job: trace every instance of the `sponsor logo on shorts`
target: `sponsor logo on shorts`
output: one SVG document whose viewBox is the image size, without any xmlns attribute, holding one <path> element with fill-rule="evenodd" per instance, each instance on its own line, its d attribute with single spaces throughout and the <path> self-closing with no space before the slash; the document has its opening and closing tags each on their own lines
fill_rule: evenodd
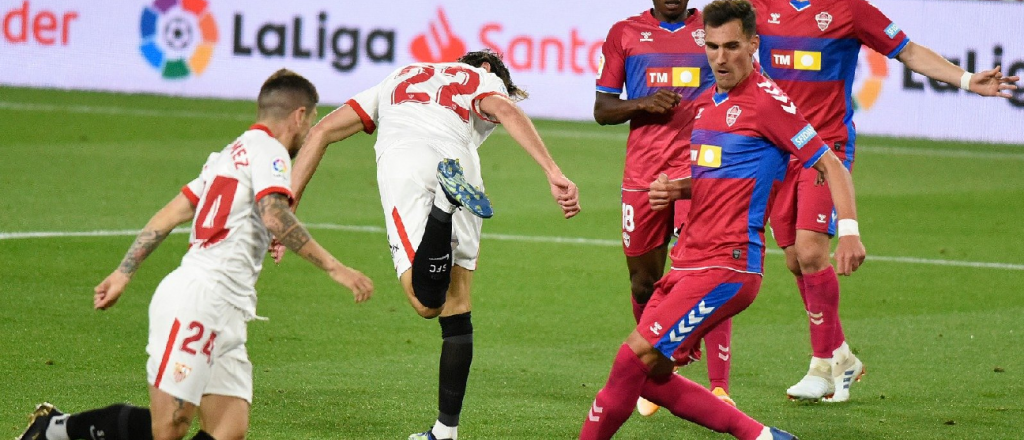
<svg viewBox="0 0 1024 440">
<path fill-rule="evenodd" d="M 650 327 L 650 331 L 655 335 L 660 336 L 660 333 L 663 328 L 661 324 L 656 322 Z"/>
<path fill-rule="evenodd" d="M 791 139 L 794 145 L 798 150 L 801 149 L 817 135 L 817 134 L 813 127 L 809 124 L 799 132 Z"/>
</svg>

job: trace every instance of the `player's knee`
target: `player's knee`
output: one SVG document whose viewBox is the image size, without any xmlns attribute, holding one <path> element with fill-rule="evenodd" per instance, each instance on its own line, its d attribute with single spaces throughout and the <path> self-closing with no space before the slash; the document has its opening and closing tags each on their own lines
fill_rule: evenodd
<svg viewBox="0 0 1024 440">
<path fill-rule="evenodd" d="M 631 293 L 638 303 L 646 303 L 650 298 L 654 291 L 654 285 L 657 280 L 657 276 L 652 274 L 641 271 L 639 271 L 631 275 Z"/>
<path fill-rule="evenodd" d="M 436 317 L 440 315 L 444 307 L 433 308 L 427 307 L 420 304 L 414 304 L 413 306 L 419 316 L 426 319 L 431 319 Z"/>
<path fill-rule="evenodd" d="M 828 247 L 821 248 L 817 246 L 805 246 L 797 248 L 797 268 L 801 274 L 809 274 L 818 272 L 828 267 L 830 263 L 829 251 Z"/>
<path fill-rule="evenodd" d="M 154 421 L 152 433 L 154 440 L 181 440 L 186 436 L 189 430 L 191 423 L 185 423 L 179 420 L 180 421 L 170 421 L 166 423 L 162 423 Z"/>
<path fill-rule="evenodd" d="M 439 318 L 439 323 L 441 327 L 442 334 L 442 338 L 446 339 L 469 335 L 473 334 L 473 328 L 471 320 L 471 312 L 462 313 Z"/>
</svg>

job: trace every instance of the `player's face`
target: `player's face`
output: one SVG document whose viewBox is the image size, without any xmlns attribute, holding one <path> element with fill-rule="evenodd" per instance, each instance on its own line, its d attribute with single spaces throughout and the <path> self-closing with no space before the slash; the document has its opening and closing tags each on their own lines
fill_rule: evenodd
<svg viewBox="0 0 1024 440">
<path fill-rule="evenodd" d="M 655 17 L 662 21 L 666 21 L 671 22 L 677 20 L 684 15 L 688 4 L 688 0 L 653 0 Z"/>
<path fill-rule="evenodd" d="M 298 117 L 298 129 L 296 134 L 288 148 L 291 157 L 294 159 L 313 125 L 314 125 L 317 119 L 317 110 L 315 106 L 312 111 L 302 111 L 302 117 Z"/>
<path fill-rule="evenodd" d="M 709 62 L 714 74 L 719 92 L 726 92 L 748 76 L 753 70 L 752 58 L 758 46 L 759 40 L 758 36 L 747 37 L 742 30 L 742 23 L 738 18 L 715 28 L 707 27 L 706 32 L 705 47 Z"/>
</svg>

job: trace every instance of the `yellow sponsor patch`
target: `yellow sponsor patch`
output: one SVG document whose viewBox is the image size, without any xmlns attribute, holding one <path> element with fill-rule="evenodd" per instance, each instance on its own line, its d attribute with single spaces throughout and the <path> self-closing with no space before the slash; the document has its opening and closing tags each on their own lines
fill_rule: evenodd
<svg viewBox="0 0 1024 440">
<path fill-rule="evenodd" d="M 697 165 L 706 167 L 717 168 L 721 167 L 722 159 L 722 154 L 721 147 L 710 145 L 701 145 L 699 151 L 697 159 Z"/>
<path fill-rule="evenodd" d="M 674 67 L 672 70 L 672 86 L 677 87 L 698 87 L 701 85 L 700 68 L 686 67 Z"/>
<path fill-rule="evenodd" d="M 794 51 L 793 60 L 793 69 L 802 70 L 821 71 L 821 52 L 799 51 Z"/>
</svg>

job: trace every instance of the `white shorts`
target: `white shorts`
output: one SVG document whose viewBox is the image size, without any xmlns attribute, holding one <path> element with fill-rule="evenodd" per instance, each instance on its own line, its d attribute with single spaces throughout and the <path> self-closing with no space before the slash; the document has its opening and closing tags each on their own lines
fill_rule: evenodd
<svg viewBox="0 0 1024 440">
<path fill-rule="evenodd" d="M 219 285 L 201 272 L 193 269 L 178 268 L 162 280 L 152 299 L 149 310 L 149 325 L 147 375 L 149 384 L 177 398 L 199 405 L 203 395 L 211 394 L 241 398 L 252 403 L 252 366 L 248 358 L 245 343 L 247 339 L 245 312 L 228 303 L 218 291 Z"/>
<path fill-rule="evenodd" d="M 459 159 L 468 182 L 483 189 L 477 157 L 463 152 L 461 156 L 451 153 L 454 148 L 439 148 L 424 141 L 389 146 L 378 159 L 377 174 L 382 206 L 384 210 L 389 245 L 395 268 L 398 276 L 411 268 L 413 258 L 423 235 L 427 219 L 433 205 L 434 193 L 438 186 L 436 175 L 438 163 L 443 159 L 453 157 Z M 475 270 L 479 253 L 482 219 L 460 209 L 454 214 L 452 239 L 454 264 L 470 270 Z"/>
</svg>

